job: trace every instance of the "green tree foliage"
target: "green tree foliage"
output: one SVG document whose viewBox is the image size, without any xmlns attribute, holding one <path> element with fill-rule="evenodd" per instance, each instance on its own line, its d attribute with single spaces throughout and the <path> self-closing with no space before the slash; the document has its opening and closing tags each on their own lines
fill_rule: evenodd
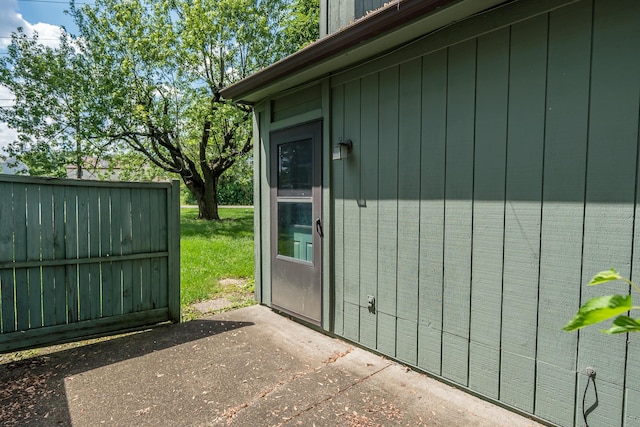
<svg viewBox="0 0 640 427">
<path fill-rule="evenodd" d="M 99 0 L 94 4 L 71 8 L 79 28 L 82 48 L 100 76 L 93 89 L 94 109 L 103 111 L 104 120 L 97 132 L 102 138 L 128 147 L 145 155 L 155 166 L 180 176 L 197 201 L 201 218 L 218 220 L 217 195 L 220 176 L 238 160 L 249 153 L 252 147 L 249 107 L 232 105 L 222 98 L 219 92 L 222 88 L 252 73 L 282 57 L 287 51 L 279 32 L 285 13 L 284 2 L 275 0 L 175 0 L 169 1 L 135 0 L 124 2 L 116 0 Z"/>
<path fill-rule="evenodd" d="M 253 204 L 253 165 L 252 158 L 237 162 L 231 167 L 228 172 L 221 177 L 219 189 L 219 203 L 225 205 L 241 205 L 245 206 Z"/>
<path fill-rule="evenodd" d="M 296 50 L 303 47 L 319 38 L 319 25 L 320 19 L 319 12 L 320 8 L 319 4 L 319 0 L 297 0 L 293 2 L 292 11 L 289 17 L 285 30 L 287 40 L 294 46 Z"/>
<path fill-rule="evenodd" d="M 20 27 L 13 35 L 7 56 L 0 59 L 0 84 L 10 89 L 16 99 L 13 108 L 0 108 L 0 119 L 18 131 L 19 138 L 7 148 L 8 157 L 26 165 L 31 175 L 66 176 L 66 164 L 76 164 L 78 175 L 82 174 L 83 161 L 85 157 L 99 155 L 100 148 L 89 143 L 87 137 L 88 123 L 94 118 L 86 102 L 90 74 L 84 57 L 76 52 L 70 36 L 66 33 L 61 36 L 59 48 L 47 47 L 39 43 L 37 34 L 28 37 Z"/>
<path fill-rule="evenodd" d="M 17 145 L 15 152 L 31 152 L 38 143 L 48 143 L 58 152 L 75 154 L 78 159 L 90 148 L 101 152 L 107 146 L 105 156 L 132 164 L 141 158 L 131 153 L 139 153 L 157 169 L 179 176 L 197 201 L 200 219 L 219 219 L 217 204 L 219 182 L 223 174 L 239 161 L 244 161 L 252 150 L 251 107 L 231 103 L 221 97 L 220 90 L 293 52 L 302 45 L 305 34 L 290 40 L 286 27 L 299 21 L 290 13 L 290 0 L 97 0 L 91 4 L 71 4 L 71 13 L 79 29 L 77 36 L 63 34 L 61 47 L 56 49 L 44 48 L 18 32 L 14 37 L 7 59 L 3 61 L 0 83 L 10 88 L 17 99 L 15 108 L 3 110 L 1 118 L 17 129 L 22 138 L 36 141 L 31 145 Z M 57 99 L 69 99 L 68 109 L 43 107 L 50 115 L 38 114 L 38 100 L 44 96 L 48 104 L 55 104 Z M 57 150 L 56 144 L 63 144 L 65 149 Z M 46 65 L 60 63 L 50 70 Z M 61 128 L 67 133 L 60 140 Z M 305 9 L 293 8 L 294 14 Z"/>
<path fill-rule="evenodd" d="M 149 162 L 148 158 L 142 153 L 132 150 L 120 151 L 106 157 L 109 167 L 108 173 L 118 176 L 119 179 L 125 181 L 143 181 L 170 180 L 175 178 L 175 175 Z"/>
<path fill-rule="evenodd" d="M 237 162 L 227 171 L 221 177 L 218 186 L 218 204 L 227 206 L 232 205 L 251 206 L 253 203 L 253 168 L 252 157 Z M 197 200 L 193 196 L 187 189 L 183 187 L 182 195 L 185 203 L 189 205 L 197 204 Z"/>
<path fill-rule="evenodd" d="M 587 326 L 605 321 L 615 317 L 610 328 L 601 331 L 604 333 L 613 334 L 631 332 L 640 332 L 640 319 L 634 319 L 624 314 L 632 310 L 640 309 L 640 307 L 633 306 L 632 295 L 628 294 L 624 296 L 616 294 L 591 298 L 585 303 L 563 329 L 567 331 L 573 331 Z M 599 272 L 587 285 L 594 286 L 614 281 L 621 281 L 630 287 L 640 292 L 640 288 L 628 279 L 624 278 L 615 269 Z"/>
</svg>

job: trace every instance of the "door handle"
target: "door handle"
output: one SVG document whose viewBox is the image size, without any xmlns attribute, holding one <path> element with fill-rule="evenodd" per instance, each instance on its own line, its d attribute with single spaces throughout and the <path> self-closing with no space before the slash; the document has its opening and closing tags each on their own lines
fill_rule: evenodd
<svg viewBox="0 0 640 427">
<path fill-rule="evenodd" d="M 324 237 L 322 223 L 321 218 L 317 218 L 315 224 L 316 228 L 316 232 L 318 233 L 321 238 Z"/>
</svg>

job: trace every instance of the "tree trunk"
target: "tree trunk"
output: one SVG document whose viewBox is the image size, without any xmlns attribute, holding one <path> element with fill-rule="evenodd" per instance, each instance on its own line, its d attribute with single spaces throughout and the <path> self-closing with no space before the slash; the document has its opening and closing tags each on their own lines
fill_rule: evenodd
<svg viewBox="0 0 640 427">
<path fill-rule="evenodd" d="M 82 155 L 81 144 L 77 136 L 77 131 L 80 125 L 76 125 L 76 177 L 78 180 L 82 179 L 83 175 L 83 162 Z"/>
<path fill-rule="evenodd" d="M 209 182 L 205 181 L 205 185 L 203 197 L 197 198 L 199 211 L 198 219 L 213 220 L 219 221 L 220 219 L 218 211 L 217 192 L 217 184 L 218 180 L 216 176 L 212 181 Z"/>
<path fill-rule="evenodd" d="M 199 180 L 196 182 L 190 179 L 183 178 L 184 183 L 195 198 L 197 202 L 199 211 L 198 218 L 199 219 L 220 221 L 218 210 L 217 191 L 218 180 L 219 176 L 214 174 L 205 174 L 205 181 Z"/>
</svg>

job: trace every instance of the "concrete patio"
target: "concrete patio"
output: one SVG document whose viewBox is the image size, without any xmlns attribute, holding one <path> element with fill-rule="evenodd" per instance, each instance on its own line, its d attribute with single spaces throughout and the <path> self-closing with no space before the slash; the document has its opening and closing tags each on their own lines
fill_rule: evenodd
<svg viewBox="0 0 640 427">
<path fill-rule="evenodd" d="M 249 426 L 406 426 L 537 426 L 535 422 L 481 400 L 346 342 L 323 335 L 275 313 L 263 306 L 253 306 L 187 323 L 163 326 L 88 345 L 78 346 L 0 365 L 0 425 L 147 426 L 205 426 L 226 425 Z"/>
</svg>

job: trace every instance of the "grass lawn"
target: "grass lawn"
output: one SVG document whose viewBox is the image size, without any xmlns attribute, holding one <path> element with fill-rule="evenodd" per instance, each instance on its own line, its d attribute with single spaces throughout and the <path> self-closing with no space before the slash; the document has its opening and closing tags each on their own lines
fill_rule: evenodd
<svg viewBox="0 0 640 427">
<path fill-rule="evenodd" d="M 220 207 L 221 222 L 196 220 L 198 212 L 196 208 L 181 208 L 181 304 L 185 320 L 195 317 L 196 313 L 189 306 L 194 303 L 215 298 L 226 298 L 233 302 L 235 307 L 250 304 L 254 301 L 246 296 L 253 292 L 254 274 L 253 225 L 253 208 L 228 208 Z M 231 284 L 219 284 L 222 279 L 243 279 Z"/>
</svg>

